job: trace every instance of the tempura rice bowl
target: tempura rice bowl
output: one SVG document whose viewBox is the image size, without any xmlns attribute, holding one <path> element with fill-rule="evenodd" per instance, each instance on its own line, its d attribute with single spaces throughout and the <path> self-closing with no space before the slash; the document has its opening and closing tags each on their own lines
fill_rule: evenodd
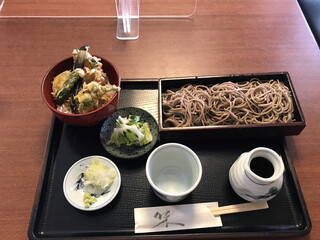
<svg viewBox="0 0 320 240">
<path fill-rule="evenodd" d="M 119 99 L 119 92 L 116 92 L 109 102 L 101 107 L 93 111 L 87 113 L 79 114 L 73 114 L 63 113 L 57 110 L 52 93 L 52 82 L 54 77 L 66 70 L 71 70 L 73 66 L 73 58 L 71 57 L 57 63 L 46 74 L 42 82 L 41 89 L 42 96 L 43 100 L 56 117 L 67 124 L 71 125 L 82 126 L 92 126 L 102 121 L 112 114 L 113 114 L 117 107 Z M 120 76 L 117 70 L 112 63 L 103 58 L 99 57 L 103 66 L 102 68 L 107 75 L 109 79 L 110 83 L 120 87 Z"/>
</svg>

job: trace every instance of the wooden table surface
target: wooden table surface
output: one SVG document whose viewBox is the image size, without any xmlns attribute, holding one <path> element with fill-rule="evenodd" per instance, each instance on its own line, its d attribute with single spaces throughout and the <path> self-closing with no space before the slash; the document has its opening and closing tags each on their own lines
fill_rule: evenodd
<svg viewBox="0 0 320 240">
<path fill-rule="evenodd" d="M 320 106 L 318 102 L 320 94 L 320 53 L 296 1 L 292 0 L 199 0 L 197 11 L 191 19 L 140 19 L 140 38 L 135 41 L 120 41 L 116 39 L 116 19 L 92 18 L 5 18 L 6 2 L 2 10 L 0 21 L 0 100 L 1 104 L 0 127 L 0 239 L 27 239 L 27 230 L 43 158 L 52 115 L 41 99 L 40 85 L 45 72 L 58 61 L 69 56 L 73 49 L 89 43 L 91 53 L 105 57 L 115 64 L 123 78 L 168 77 L 254 73 L 288 71 L 292 80 L 308 125 L 299 136 L 287 137 L 289 156 L 293 161 L 313 225 L 311 233 L 301 239 L 320 239 L 320 187 L 319 183 L 320 175 L 319 155 L 320 145 Z M 17 9 L 22 15 L 27 14 L 28 5 L 17 1 Z M 45 6 L 44 0 L 37 3 Z M 57 11 L 65 10 L 57 7 Z"/>
</svg>

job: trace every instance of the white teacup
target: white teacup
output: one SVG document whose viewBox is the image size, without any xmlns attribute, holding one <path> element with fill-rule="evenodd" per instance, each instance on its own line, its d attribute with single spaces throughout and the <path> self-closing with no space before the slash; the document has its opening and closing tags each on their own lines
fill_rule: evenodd
<svg viewBox="0 0 320 240">
<path fill-rule="evenodd" d="M 146 165 L 146 174 L 149 182 L 157 196 L 163 200 L 169 202 L 176 202 L 183 199 L 196 188 L 200 181 L 202 176 L 202 165 L 197 155 L 189 148 L 181 144 L 173 143 L 167 143 L 156 148 L 149 156 Z"/>
</svg>

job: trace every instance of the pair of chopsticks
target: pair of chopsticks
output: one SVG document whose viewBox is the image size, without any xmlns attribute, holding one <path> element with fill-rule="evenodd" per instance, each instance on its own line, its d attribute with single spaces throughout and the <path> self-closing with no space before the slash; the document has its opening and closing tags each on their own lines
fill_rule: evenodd
<svg viewBox="0 0 320 240">
<path fill-rule="evenodd" d="M 259 210 L 264 209 L 270 208 L 269 207 L 267 203 L 268 202 L 248 202 L 250 203 L 246 203 L 231 205 L 221 207 L 213 208 L 209 208 L 212 213 L 216 216 L 221 215 L 235 213 L 251 211 Z"/>
</svg>

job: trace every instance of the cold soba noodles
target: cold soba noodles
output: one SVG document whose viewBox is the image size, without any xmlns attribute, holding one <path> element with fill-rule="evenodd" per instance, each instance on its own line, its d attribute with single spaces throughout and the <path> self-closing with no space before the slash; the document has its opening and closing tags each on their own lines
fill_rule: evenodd
<svg viewBox="0 0 320 240">
<path fill-rule="evenodd" d="M 259 79 L 255 78 L 247 82 L 241 83 L 226 82 L 209 86 L 187 84 L 177 91 L 167 90 L 162 96 L 163 113 L 165 117 L 164 124 L 165 127 L 184 127 L 199 126 L 222 125 L 254 124 L 277 123 L 285 123 L 293 121 L 293 103 L 290 90 L 282 83 L 278 80 L 270 80 L 262 83 Z"/>
</svg>

